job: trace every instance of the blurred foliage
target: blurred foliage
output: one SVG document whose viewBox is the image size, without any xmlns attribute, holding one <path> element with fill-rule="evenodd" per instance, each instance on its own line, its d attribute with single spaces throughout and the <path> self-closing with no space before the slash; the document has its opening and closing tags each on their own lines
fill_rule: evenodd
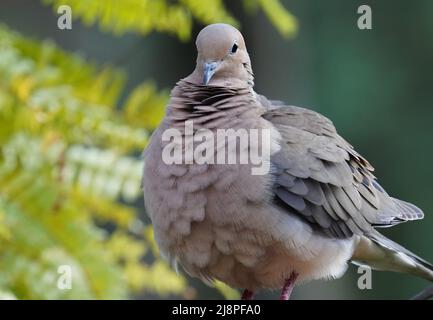
<svg viewBox="0 0 433 320">
<path fill-rule="evenodd" d="M 124 90 L 126 75 L 121 71 L 109 66 L 102 67 L 88 62 L 81 56 L 65 52 L 49 41 L 33 41 L 0 24 L 0 299 L 95 299 L 126 298 L 136 293 L 163 296 L 173 295 L 194 298 L 196 292 L 160 258 L 153 237 L 152 228 L 143 224 L 134 206 L 141 198 L 140 184 L 142 161 L 139 155 L 146 145 L 149 133 L 157 126 L 163 115 L 168 96 L 168 91 L 159 91 L 151 81 L 140 84 L 120 103 L 119 98 Z M 152 31 L 174 33 L 182 40 L 190 39 L 194 17 L 199 23 L 225 22 L 238 25 L 221 0 L 190 0 L 168 1 L 163 0 L 91 1 L 70 0 L 66 3 L 72 7 L 74 17 L 80 17 L 87 26 L 98 22 L 102 30 L 119 34 L 130 31 L 146 34 Z M 245 10 L 251 12 L 261 8 L 283 36 L 293 36 L 297 27 L 296 19 L 282 7 L 278 0 L 243 0 Z M 60 290 L 57 285 L 60 275 L 58 267 L 66 264 L 72 269 L 73 281 L 71 290 Z M 234 299 L 239 297 L 239 293 L 217 281 L 215 286 L 225 298 Z M 55 8 L 65 1 L 43 0 Z"/>
<path fill-rule="evenodd" d="M 118 97 L 123 85 L 123 74 L 110 68 L 98 68 L 85 62 L 78 56 L 65 53 L 49 42 L 38 43 L 28 40 L 5 27 L 0 27 L 0 262 L 0 291 L 2 297 L 45 299 L 52 298 L 126 298 L 130 288 L 134 292 L 145 290 L 163 295 L 181 293 L 186 287 L 186 283 L 158 259 L 150 264 L 142 262 L 147 255 L 158 256 L 157 252 L 151 250 L 153 240 L 145 236 L 146 228 L 139 220 L 131 204 L 140 196 L 140 184 L 142 161 L 136 156 L 145 146 L 149 131 L 153 128 L 163 111 L 167 97 L 166 93 L 158 93 L 153 84 L 143 83 L 131 95 L 124 106 L 116 109 Z M 71 266 L 73 273 L 73 285 L 71 290 L 58 290 L 56 283 L 58 278 L 57 267 L 65 264 Z M 140 122 L 141 114 L 148 114 L 149 120 Z"/>
<path fill-rule="evenodd" d="M 166 32 L 174 34 L 181 40 L 190 40 L 194 18 L 203 25 L 219 22 L 229 23 L 239 28 L 239 23 L 226 8 L 222 0 L 128 0 L 124 1 L 112 0 L 94 0 L 90 1 L 74 0 L 68 0 L 66 4 L 64 0 L 43 0 L 44 3 L 52 5 L 55 10 L 61 5 L 67 4 L 71 7 L 74 18 L 79 16 L 85 25 L 91 25 L 98 23 L 102 30 L 112 32 L 119 35 L 131 31 L 145 35 L 153 31 Z M 273 24 L 284 37 L 292 37 L 297 31 L 297 19 L 285 9 L 278 0 L 243 0 L 244 7 L 249 11 L 254 11 L 259 8 L 263 10 Z"/>
</svg>

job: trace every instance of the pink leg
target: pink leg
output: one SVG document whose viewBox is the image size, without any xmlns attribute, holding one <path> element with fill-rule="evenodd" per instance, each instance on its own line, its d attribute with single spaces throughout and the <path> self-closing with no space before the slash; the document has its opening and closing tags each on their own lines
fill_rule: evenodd
<svg viewBox="0 0 433 320">
<path fill-rule="evenodd" d="M 292 272 L 289 278 L 285 281 L 282 291 L 281 290 L 280 300 L 289 300 L 297 278 L 298 277 L 298 273 L 294 272 Z"/>
<path fill-rule="evenodd" d="M 247 289 L 245 289 L 241 297 L 242 300 L 252 300 L 254 295 L 254 292 L 251 291 Z"/>
</svg>

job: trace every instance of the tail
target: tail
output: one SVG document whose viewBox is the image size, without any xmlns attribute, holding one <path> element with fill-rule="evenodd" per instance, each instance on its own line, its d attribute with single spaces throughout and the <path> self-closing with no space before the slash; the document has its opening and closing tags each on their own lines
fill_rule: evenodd
<svg viewBox="0 0 433 320">
<path fill-rule="evenodd" d="M 365 265 L 377 270 L 391 271 L 409 274 L 417 276 L 433 282 L 433 265 L 396 243 L 377 232 L 373 232 L 362 236 L 352 258 L 352 262 L 356 264 Z"/>
</svg>

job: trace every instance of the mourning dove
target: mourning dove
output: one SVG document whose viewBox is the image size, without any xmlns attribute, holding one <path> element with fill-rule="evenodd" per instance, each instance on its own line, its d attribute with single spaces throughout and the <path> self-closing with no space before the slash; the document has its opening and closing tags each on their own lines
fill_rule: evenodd
<svg viewBox="0 0 433 320">
<path fill-rule="evenodd" d="M 216 279 L 232 287 L 245 289 L 243 298 L 250 299 L 256 291 L 265 288 L 282 289 L 281 299 L 287 299 L 296 284 L 315 279 L 338 278 L 344 274 L 349 261 L 376 269 L 408 273 L 433 281 L 433 266 L 427 262 L 379 233 L 376 229 L 423 218 L 423 212 L 412 204 L 393 198 L 386 193 L 373 174 L 373 167 L 340 136 L 330 120 L 316 112 L 270 100 L 254 91 L 254 79 L 250 60 L 241 32 L 225 23 L 206 26 L 198 35 L 196 43 L 198 54 L 196 67 L 192 74 L 178 82 L 172 91 L 165 117 L 153 134 L 146 150 L 143 183 L 146 210 L 154 226 L 155 238 L 162 254 L 174 265 L 180 264 L 188 274 L 209 283 Z M 268 130 L 271 134 L 268 142 L 263 142 L 260 147 L 269 149 L 269 171 L 265 174 L 251 174 L 252 164 L 199 163 L 186 159 L 187 141 L 191 136 L 184 125 L 189 121 L 194 125 L 193 133 L 206 129 L 214 134 L 218 129 L 253 129 Z M 164 150 L 171 142 L 181 154 L 181 161 L 168 163 L 164 159 Z M 180 131 L 182 141 L 173 142 L 164 136 L 171 130 Z M 209 146 L 213 149 L 221 148 L 212 141 Z"/>
</svg>

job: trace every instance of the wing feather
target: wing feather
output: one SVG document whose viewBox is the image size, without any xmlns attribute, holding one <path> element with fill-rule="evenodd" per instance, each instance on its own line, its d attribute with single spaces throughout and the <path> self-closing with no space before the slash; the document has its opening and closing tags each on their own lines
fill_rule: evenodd
<svg viewBox="0 0 433 320">
<path fill-rule="evenodd" d="M 370 233 L 373 227 L 386 227 L 410 220 L 419 219 L 423 217 L 422 211 L 412 204 L 390 197 L 380 185 L 373 174 L 374 169 L 367 160 L 354 150 L 352 146 L 339 135 L 329 119 L 311 110 L 290 106 L 285 106 L 281 103 L 268 100 L 262 96 L 258 97 L 267 111 L 262 116 L 274 125 L 281 135 L 281 150 L 270 159 L 275 170 L 274 192 L 277 204 L 292 212 L 296 213 L 325 234 L 338 238 L 346 238 L 356 234 Z"/>
</svg>

